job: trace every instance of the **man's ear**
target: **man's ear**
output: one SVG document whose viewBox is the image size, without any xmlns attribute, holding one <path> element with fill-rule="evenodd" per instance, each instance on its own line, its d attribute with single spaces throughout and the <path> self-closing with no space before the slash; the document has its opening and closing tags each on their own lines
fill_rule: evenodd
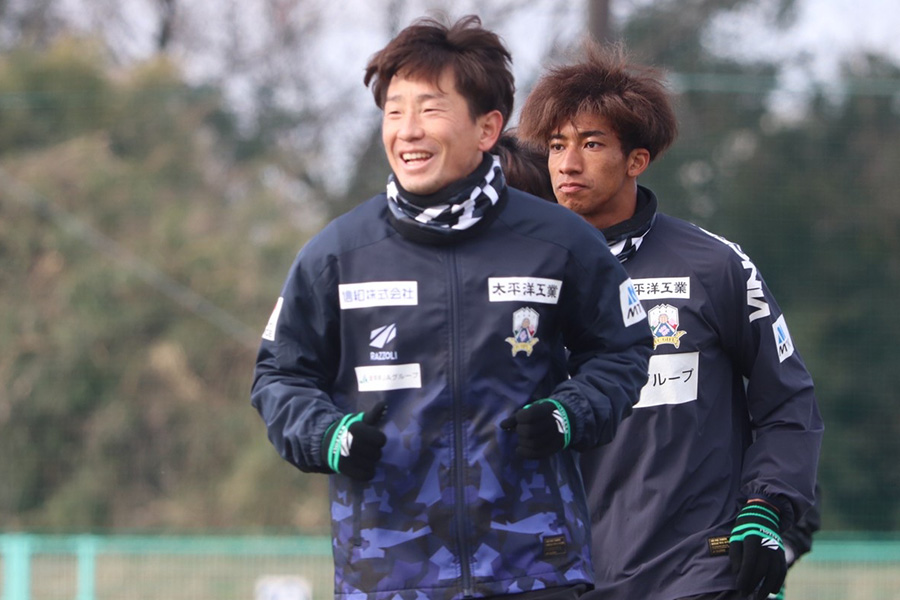
<svg viewBox="0 0 900 600">
<path fill-rule="evenodd" d="M 643 148 L 638 148 L 631 151 L 627 158 L 627 175 L 632 178 L 635 178 L 644 172 L 651 162 L 649 151 Z"/>
<path fill-rule="evenodd" d="M 503 126 L 503 117 L 499 110 L 494 110 L 478 117 L 476 122 L 480 125 L 479 151 L 486 152 L 493 148 L 500 136 Z"/>
</svg>

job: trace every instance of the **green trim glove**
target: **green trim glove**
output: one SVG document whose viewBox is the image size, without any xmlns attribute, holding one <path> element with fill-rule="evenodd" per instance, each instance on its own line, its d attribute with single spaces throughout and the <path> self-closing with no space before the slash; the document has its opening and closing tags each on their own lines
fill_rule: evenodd
<svg viewBox="0 0 900 600">
<path fill-rule="evenodd" d="M 517 454 L 525 458 L 538 459 L 547 457 L 568 447 L 571 442 L 571 425 L 568 411 L 562 403 L 550 398 L 546 398 L 526 405 L 512 416 L 502 421 L 500 425 L 502 429 L 509 431 L 515 430 L 518 436 Z"/>
<path fill-rule="evenodd" d="M 780 515 L 777 509 L 761 499 L 752 499 L 747 502 L 738 515 L 730 539 L 729 553 L 733 572 L 737 573 L 736 586 L 744 597 L 753 593 L 756 600 L 763 600 L 771 593 L 777 593 L 783 585 L 787 571 L 784 547 L 779 533 L 780 527 Z"/>
<path fill-rule="evenodd" d="M 369 481 L 374 477 L 376 465 L 382 455 L 382 448 L 386 442 L 386 435 L 376 427 L 386 410 L 386 403 L 381 401 L 368 411 L 345 415 L 330 426 L 323 437 L 323 451 L 330 469 L 336 473 L 342 474 L 360 481 Z"/>
</svg>

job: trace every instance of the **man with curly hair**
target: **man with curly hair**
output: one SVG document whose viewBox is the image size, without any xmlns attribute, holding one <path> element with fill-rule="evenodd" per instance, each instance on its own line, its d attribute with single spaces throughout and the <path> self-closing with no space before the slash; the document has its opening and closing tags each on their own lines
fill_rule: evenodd
<svg viewBox="0 0 900 600">
<path fill-rule="evenodd" d="M 823 428 L 810 376 L 790 336 L 784 316 L 751 258 L 735 243 L 659 211 L 657 196 L 637 179 L 675 141 L 677 122 L 661 73 L 629 62 L 622 47 L 601 48 L 589 45 L 581 62 L 552 69 L 539 80 L 523 107 L 517 132 L 522 139 L 548 152 L 548 166 L 557 200 L 603 233 L 611 250 L 629 271 L 655 337 L 649 379 L 634 410 L 610 444 L 582 454 L 581 461 L 591 513 L 596 589 L 584 597 L 608 600 L 735 600 L 778 593 L 786 574 L 786 560 L 781 534 L 813 506 L 817 464 Z"/>
</svg>

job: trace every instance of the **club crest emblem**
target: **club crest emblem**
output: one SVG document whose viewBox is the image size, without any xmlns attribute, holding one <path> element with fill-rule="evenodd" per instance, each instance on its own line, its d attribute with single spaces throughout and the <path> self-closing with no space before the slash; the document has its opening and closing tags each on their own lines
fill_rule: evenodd
<svg viewBox="0 0 900 600">
<path fill-rule="evenodd" d="M 680 345 L 680 338 L 687 332 L 678 330 L 679 317 L 679 313 L 676 307 L 666 304 L 662 304 L 654 307 L 648 311 L 648 316 L 654 341 L 654 349 L 660 345 L 665 344 L 673 344 L 677 349 Z"/>
<path fill-rule="evenodd" d="M 531 308 L 526 307 L 518 310 L 513 313 L 513 336 L 505 339 L 512 347 L 512 355 L 515 356 L 520 352 L 524 352 L 530 357 L 534 346 L 539 340 L 536 336 L 540 316 L 538 312 Z"/>
</svg>

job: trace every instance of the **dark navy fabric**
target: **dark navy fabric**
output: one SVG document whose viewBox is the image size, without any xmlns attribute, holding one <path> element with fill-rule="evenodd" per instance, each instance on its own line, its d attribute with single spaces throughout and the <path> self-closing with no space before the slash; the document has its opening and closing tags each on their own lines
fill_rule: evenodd
<svg viewBox="0 0 900 600">
<path fill-rule="evenodd" d="M 783 530 L 813 505 L 817 463 L 823 429 L 810 376 L 790 337 L 782 312 L 751 259 L 737 245 L 684 221 L 660 213 L 635 254 L 624 263 L 644 306 L 655 340 L 649 379 L 638 403 L 611 443 L 581 457 L 591 513 L 596 590 L 589 596 L 609 600 L 640 598 L 666 600 L 733 589 L 735 580 L 722 539 L 728 537 L 742 504 L 750 497 L 765 497 L 780 509 Z"/>
<path fill-rule="evenodd" d="M 631 289 L 625 271 L 608 250 L 602 235 L 570 211 L 510 188 L 498 216 L 479 231 L 452 244 L 422 244 L 400 234 L 390 221 L 384 195 L 377 196 L 330 224 L 301 250 L 284 286 L 280 303 L 260 347 L 251 399 L 267 426 L 270 440 L 284 458 L 305 472 L 330 472 L 320 450 L 325 429 L 345 413 L 363 411 L 384 399 L 388 407 L 381 426 L 388 439 L 374 479 L 364 484 L 336 474 L 330 478 L 336 598 L 427 598 L 439 600 L 509 594 L 593 582 L 589 550 L 589 518 L 576 453 L 610 441 L 646 382 L 651 342 L 645 319 L 637 319 L 626 293 Z M 550 396 L 563 403 L 572 416 L 572 448 L 540 461 L 517 457 L 515 434 L 500 429 L 500 422 L 530 401 Z M 409 297 L 409 281 L 415 282 L 415 303 L 403 304 Z"/>
</svg>

